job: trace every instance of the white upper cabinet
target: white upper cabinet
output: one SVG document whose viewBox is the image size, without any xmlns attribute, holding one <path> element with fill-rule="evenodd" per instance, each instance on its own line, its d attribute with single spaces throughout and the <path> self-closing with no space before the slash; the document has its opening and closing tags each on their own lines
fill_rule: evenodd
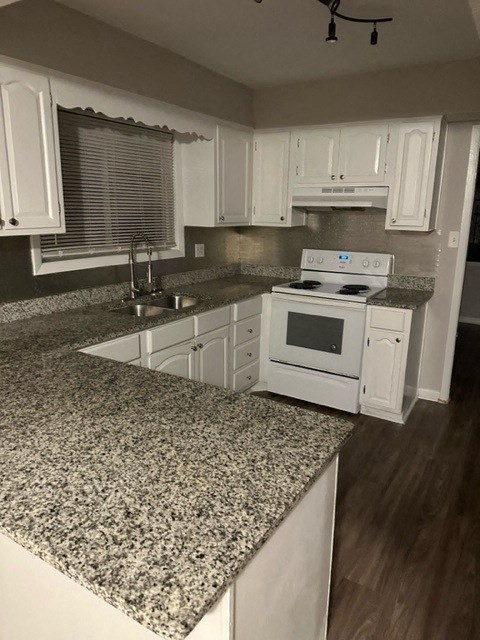
<svg viewBox="0 0 480 640">
<path fill-rule="evenodd" d="M 343 184 L 376 185 L 386 184 L 386 156 L 389 139 L 389 128 L 387 123 L 348 126 L 336 128 L 324 128 L 295 131 L 292 135 L 293 182 L 295 187 L 309 187 L 319 185 Z"/>
<path fill-rule="evenodd" d="M 254 145 L 253 178 L 253 218 L 252 222 L 254 225 L 287 227 L 292 226 L 303 225 L 305 221 L 305 214 L 292 210 L 290 203 L 290 161 L 290 132 L 259 133 L 255 135 Z"/>
<path fill-rule="evenodd" d="M 252 207 L 252 177 L 253 131 L 218 125 L 215 140 L 207 140 L 179 141 L 176 147 L 178 158 L 178 168 L 181 175 L 183 215 L 185 225 L 209 227 L 222 226 L 241 226 L 250 224 Z"/>
<path fill-rule="evenodd" d="M 218 127 L 217 148 L 218 180 L 218 211 L 217 224 L 222 225 L 242 225 L 249 224 L 251 215 L 252 187 L 252 151 L 253 137 L 251 133 L 222 126 Z"/>
<path fill-rule="evenodd" d="M 439 165 L 439 146 L 441 127 L 441 118 L 421 121 L 408 121 L 397 125 L 394 138 L 396 151 L 391 159 L 393 171 L 393 177 L 386 222 L 386 229 L 422 231 L 427 231 L 435 228 L 436 219 L 437 199 L 440 186 L 441 173 Z"/>
<path fill-rule="evenodd" d="M 323 128 L 292 132 L 292 155 L 295 165 L 295 176 L 294 180 L 296 185 L 312 185 L 329 183 L 338 181 L 338 167 L 340 144 L 340 128 Z"/>
<path fill-rule="evenodd" d="M 343 183 L 364 185 L 371 184 L 381 184 L 385 181 L 386 167 L 386 157 L 389 129 L 387 124 L 372 124 L 346 127 L 342 128 L 341 133 L 338 172 L 339 181 Z"/>
<path fill-rule="evenodd" d="M 59 160 L 56 154 L 56 117 L 52 105 L 49 81 L 47 77 L 5 65 L 0 65 L 0 190 L 1 224 L 0 235 L 30 235 L 64 231 L 63 214 Z"/>
</svg>

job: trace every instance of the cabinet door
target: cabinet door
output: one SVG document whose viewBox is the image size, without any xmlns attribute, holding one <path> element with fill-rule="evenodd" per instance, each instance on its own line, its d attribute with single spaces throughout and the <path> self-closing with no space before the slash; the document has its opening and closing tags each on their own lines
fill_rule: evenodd
<svg viewBox="0 0 480 640">
<path fill-rule="evenodd" d="M 338 168 L 340 133 L 340 128 L 323 128 L 294 132 L 292 139 L 292 156 L 295 162 L 294 184 L 301 185 L 331 184 L 338 181 Z"/>
<path fill-rule="evenodd" d="M 222 127 L 218 127 L 218 150 L 218 211 L 217 223 L 221 225 L 244 224 L 249 224 L 251 211 L 252 181 L 252 157 L 253 135 L 248 132 Z"/>
<path fill-rule="evenodd" d="M 197 358 L 196 379 L 201 382 L 227 388 L 229 379 L 229 327 L 225 327 L 197 337 Z"/>
<path fill-rule="evenodd" d="M 388 141 L 388 125 L 360 125 L 342 128 L 340 144 L 339 171 L 340 182 L 351 184 L 368 184 L 372 183 L 381 184 L 385 181 L 386 161 L 386 153 Z"/>
<path fill-rule="evenodd" d="M 55 153 L 53 112 L 48 78 L 37 74 L 0 65 L 0 167 L 2 235 L 29 235 L 62 230 L 62 201 L 59 175 Z"/>
<path fill-rule="evenodd" d="M 191 379 L 195 378 L 195 359 L 196 347 L 194 347 L 193 342 L 189 341 L 157 352 L 148 358 L 148 368 L 181 377 Z"/>
<path fill-rule="evenodd" d="M 254 173 L 253 186 L 254 208 L 254 224 L 264 224 L 287 225 L 287 201 L 290 143 L 290 132 L 276 133 L 258 134 L 255 139 L 254 148 Z"/>
<path fill-rule="evenodd" d="M 406 339 L 403 333 L 398 333 L 382 330 L 368 329 L 367 344 L 364 355 L 364 360 L 362 380 L 363 386 L 362 404 L 391 411 L 400 412 L 402 407 L 403 387 L 402 372 L 404 372 L 404 356 Z"/>
<path fill-rule="evenodd" d="M 390 204 L 387 214 L 387 229 L 428 230 L 430 213 L 432 203 L 438 145 L 438 121 L 421 122 L 407 123 L 399 125 L 397 132 L 398 141 L 393 182 Z"/>
</svg>

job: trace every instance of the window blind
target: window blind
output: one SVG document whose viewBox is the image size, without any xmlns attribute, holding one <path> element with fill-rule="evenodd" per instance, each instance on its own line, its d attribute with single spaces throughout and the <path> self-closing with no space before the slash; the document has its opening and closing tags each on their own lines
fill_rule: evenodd
<svg viewBox="0 0 480 640">
<path fill-rule="evenodd" d="M 154 247 L 161 250 L 176 246 L 173 135 L 156 129 L 116 121 L 77 111 L 58 110 L 59 132 L 66 228 L 66 233 L 41 236 L 42 261 L 122 253 L 128 250 L 130 237 L 140 231 L 146 234 Z"/>
</svg>

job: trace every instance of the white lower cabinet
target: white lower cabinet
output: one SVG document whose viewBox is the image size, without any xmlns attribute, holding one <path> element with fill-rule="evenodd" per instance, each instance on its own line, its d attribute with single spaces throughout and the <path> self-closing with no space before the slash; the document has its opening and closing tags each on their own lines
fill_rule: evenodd
<svg viewBox="0 0 480 640">
<path fill-rule="evenodd" d="M 148 357 L 148 368 L 170 374 L 190 379 L 193 379 L 195 374 L 195 355 L 194 346 L 191 340 L 157 352 Z"/>
<path fill-rule="evenodd" d="M 242 391 L 254 385 L 259 380 L 259 367 L 262 300 L 261 295 L 224 307 L 148 329 L 142 332 L 83 349 L 83 352 L 139 366 L 216 386 Z"/>
<path fill-rule="evenodd" d="M 397 333 L 375 329 L 368 331 L 367 346 L 365 353 L 365 367 L 364 390 L 362 402 L 369 407 L 375 407 L 399 413 L 401 409 L 402 395 L 401 375 L 404 362 L 406 337 Z"/>
<path fill-rule="evenodd" d="M 141 352 L 140 333 L 127 336 L 82 349 L 81 351 L 88 354 L 130 364 L 141 365 Z"/>
<path fill-rule="evenodd" d="M 229 342 L 229 326 L 202 335 L 197 338 L 196 366 L 195 377 L 198 381 L 226 388 L 229 386 L 230 357 Z"/>
<path fill-rule="evenodd" d="M 372 306 L 367 309 L 367 317 L 361 383 L 361 412 L 395 422 L 404 423 L 415 403 L 418 396 L 418 385 L 425 316 L 425 306 L 415 311 Z"/>
</svg>

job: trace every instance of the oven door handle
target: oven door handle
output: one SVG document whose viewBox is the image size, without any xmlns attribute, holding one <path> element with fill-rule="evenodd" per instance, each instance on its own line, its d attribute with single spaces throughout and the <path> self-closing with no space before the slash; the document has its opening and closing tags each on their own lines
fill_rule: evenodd
<svg viewBox="0 0 480 640">
<path fill-rule="evenodd" d="M 285 294 L 274 292 L 272 294 L 272 300 L 276 300 L 295 303 L 302 303 L 339 308 L 356 309 L 361 312 L 366 312 L 366 304 L 362 302 L 343 301 L 303 295 Z"/>
</svg>

